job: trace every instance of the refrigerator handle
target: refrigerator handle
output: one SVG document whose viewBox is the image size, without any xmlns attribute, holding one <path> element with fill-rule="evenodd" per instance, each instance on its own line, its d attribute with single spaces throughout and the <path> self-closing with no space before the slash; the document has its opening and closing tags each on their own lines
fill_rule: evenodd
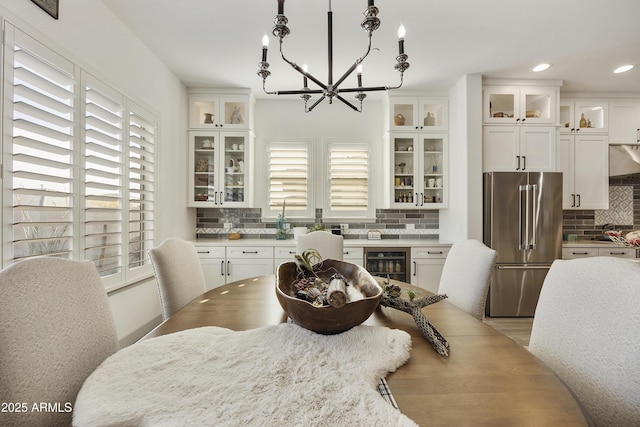
<svg viewBox="0 0 640 427">
<path fill-rule="evenodd" d="M 519 231 L 519 239 L 518 246 L 520 250 L 525 250 L 525 244 L 524 242 L 525 238 L 526 218 L 525 213 L 527 208 L 524 206 L 523 197 L 526 197 L 526 185 L 519 185 L 519 213 L 518 217 Z"/>
<path fill-rule="evenodd" d="M 535 183 L 529 187 L 531 187 L 531 197 L 532 201 L 531 210 L 531 239 L 529 243 L 529 249 L 535 249 L 536 247 L 537 235 L 538 213 L 538 197 L 537 193 L 538 191 L 538 187 Z"/>
<path fill-rule="evenodd" d="M 519 248 L 522 250 L 527 250 L 535 248 L 533 244 L 535 240 L 534 233 L 535 222 L 533 217 L 535 216 L 535 199 L 534 195 L 535 185 L 521 185 L 519 188 L 520 210 L 519 221 L 520 232 L 519 241 Z"/>
</svg>

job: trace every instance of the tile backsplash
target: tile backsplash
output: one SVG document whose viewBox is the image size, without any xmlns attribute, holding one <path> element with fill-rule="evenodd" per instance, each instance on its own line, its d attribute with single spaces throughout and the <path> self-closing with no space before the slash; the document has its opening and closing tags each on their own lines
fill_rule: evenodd
<svg viewBox="0 0 640 427">
<path fill-rule="evenodd" d="M 288 238 L 293 238 L 291 227 L 309 227 L 317 223 L 321 224 L 328 230 L 335 228 L 340 229 L 340 224 L 347 224 L 348 228 L 342 232 L 345 239 L 366 239 L 369 230 L 380 230 L 382 239 L 439 239 L 439 210 L 415 210 L 377 209 L 375 221 L 367 222 L 361 222 L 350 220 L 336 221 L 322 218 L 322 209 L 316 209 L 314 221 L 292 219 L 289 223 Z M 262 238 L 271 239 L 275 238 L 275 221 L 263 222 L 260 208 L 241 209 L 237 208 L 197 208 L 196 237 L 226 237 L 229 232 L 238 232 L 244 235 L 249 235 L 253 238 Z M 229 223 L 233 224 L 230 229 L 224 226 Z"/>
<path fill-rule="evenodd" d="M 610 208 L 607 210 L 567 210 L 563 211 L 563 234 L 577 234 L 579 240 L 589 240 L 602 234 L 602 226 L 605 224 L 613 224 L 616 230 L 621 230 L 624 232 L 640 229 L 640 183 L 624 185 L 610 184 Z"/>
</svg>

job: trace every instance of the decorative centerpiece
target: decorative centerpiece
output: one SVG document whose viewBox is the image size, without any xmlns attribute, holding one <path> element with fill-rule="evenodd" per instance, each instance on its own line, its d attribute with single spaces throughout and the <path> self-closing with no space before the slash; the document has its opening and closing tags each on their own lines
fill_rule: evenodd
<svg viewBox="0 0 640 427">
<path fill-rule="evenodd" d="M 360 324 L 368 318 L 379 305 L 383 292 L 382 288 L 369 272 L 356 264 L 330 259 L 322 260 L 317 251 L 310 249 L 295 257 L 295 262 L 286 262 L 279 265 L 276 275 L 276 295 L 283 309 L 294 323 L 315 332 L 328 335 L 340 333 Z"/>
</svg>

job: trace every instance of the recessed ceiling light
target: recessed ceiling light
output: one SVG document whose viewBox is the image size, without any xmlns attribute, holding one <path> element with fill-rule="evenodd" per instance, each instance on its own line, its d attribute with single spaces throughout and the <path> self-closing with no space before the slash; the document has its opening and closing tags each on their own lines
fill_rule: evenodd
<svg viewBox="0 0 640 427">
<path fill-rule="evenodd" d="M 534 67 L 533 70 L 535 72 L 539 72 L 543 71 L 547 69 L 552 65 L 547 63 L 543 63 Z"/>
<path fill-rule="evenodd" d="M 626 72 L 634 68 L 635 66 L 636 65 L 628 64 L 627 65 L 623 65 L 616 68 L 613 72 L 617 74 L 617 73 L 621 73 Z"/>
</svg>

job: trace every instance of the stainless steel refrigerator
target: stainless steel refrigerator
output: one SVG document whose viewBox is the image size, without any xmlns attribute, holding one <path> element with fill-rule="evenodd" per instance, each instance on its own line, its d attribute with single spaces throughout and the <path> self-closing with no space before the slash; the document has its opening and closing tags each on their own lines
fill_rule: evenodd
<svg viewBox="0 0 640 427">
<path fill-rule="evenodd" d="M 491 282 L 487 304 L 487 315 L 495 317 L 533 317 L 544 279 L 552 262 L 561 257 L 562 249 L 562 173 L 554 172 L 492 172 L 484 174 L 484 243 L 497 251 L 497 259 Z"/>
</svg>

